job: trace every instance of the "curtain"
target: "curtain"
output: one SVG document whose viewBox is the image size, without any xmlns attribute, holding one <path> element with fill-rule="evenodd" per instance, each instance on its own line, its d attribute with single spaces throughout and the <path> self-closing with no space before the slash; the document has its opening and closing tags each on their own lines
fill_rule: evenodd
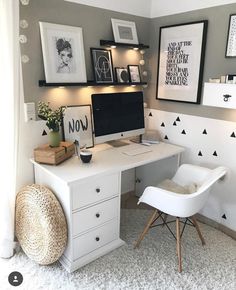
<svg viewBox="0 0 236 290">
<path fill-rule="evenodd" d="M 0 257 L 7 258 L 12 256 L 14 252 L 14 224 L 15 198 L 17 187 L 17 158 L 18 154 L 19 120 L 20 84 L 20 76 L 19 45 L 19 0 L 0 0 L 0 137 L 0 173 L 1 171 L 0 180 Z"/>
</svg>

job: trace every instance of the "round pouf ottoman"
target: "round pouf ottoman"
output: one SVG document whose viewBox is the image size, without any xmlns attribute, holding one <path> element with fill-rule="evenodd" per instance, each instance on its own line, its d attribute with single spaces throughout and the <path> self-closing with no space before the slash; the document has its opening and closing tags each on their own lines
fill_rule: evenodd
<svg viewBox="0 0 236 290">
<path fill-rule="evenodd" d="M 53 193 L 46 187 L 34 184 L 33 185 L 29 185 L 21 189 L 16 198 L 16 235 L 23 250 L 29 258 L 42 265 L 47 265 L 52 263 L 59 259 L 65 249 L 67 242 L 67 226 L 65 217 L 61 205 Z"/>
</svg>

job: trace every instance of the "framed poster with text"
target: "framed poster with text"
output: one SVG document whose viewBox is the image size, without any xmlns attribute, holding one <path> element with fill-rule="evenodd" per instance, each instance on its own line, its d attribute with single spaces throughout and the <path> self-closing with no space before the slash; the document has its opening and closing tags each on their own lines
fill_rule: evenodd
<svg viewBox="0 0 236 290">
<path fill-rule="evenodd" d="M 156 99 L 192 103 L 200 104 L 201 94 L 202 80 L 206 41 L 207 28 L 208 20 L 188 23 L 162 27 L 160 27 L 158 65 L 157 82 Z"/>
</svg>

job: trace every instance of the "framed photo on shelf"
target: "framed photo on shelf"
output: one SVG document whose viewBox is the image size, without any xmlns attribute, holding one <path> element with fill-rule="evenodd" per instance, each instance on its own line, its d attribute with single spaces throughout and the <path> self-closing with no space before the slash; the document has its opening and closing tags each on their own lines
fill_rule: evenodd
<svg viewBox="0 0 236 290">
<path fill-rule="evenodd" d="M 83 82 L 87 82 L 85 61 L 84 52 L 83 36 L 81 27 L 77 27 L 43 22 L 39 22 L 42 48 L 44 68 L 46 80 L 46 82 L 51 83 Z"/>
<path fill-rule="evenodd" d="M 94 76 L 95 82 L 98 83 L 112 83 L 114 82 L 113 69 L 112 59 L 111 50 L 96 48 L 90 48 L 92 61 Z"/>
<path fill-rule="evenodd" d="M 74 142 L 79 143 L 79 147 L 86 146 L 86 148 L 90 148 L 94 146 L 93 135 L 92 125 L 91 112 L 91 105 L 76 105 L 74 106 L 67 106 L 64 114 L 62 127 L 63 135 L 63 139 L 67 141 Z"/>
<path fill-rule="evenodd" d="M 160 27 L 159 42 L 158 69 L 157 78 L 156 99 L 191 103 L 200 104 L 202 84 L 206 39 L 208 20 L 203 20 L 203 21 Z"/>
<path fill-rule="evenodd" d="M 115 42 L 121 43 L 138 44 L 138 39 L 135 22 L 127 21 L 111 18 L 113 33 Z"/>
<path fill-rule="evenodd" d="M 137 65 L 128 65 L 128 69 L 130 82 L 136 83 L 140 83 L 141 81 L 139 66 Z"/>
<path fill-rule="evenodd" d="M 236 14 L 232 14 L 229 19 L 228 34 L 227 39 L 226 52 L 225 56 L 228 57 L 236 57 Z"/>
<path fill-rule="evenodd" d="M 116 78 L 116 79 L 118 83 L 128 83 L 129 81 L 129 75 L 128 70 L 127 68 L 117 67 L 115 68 Z"/>
</svg>

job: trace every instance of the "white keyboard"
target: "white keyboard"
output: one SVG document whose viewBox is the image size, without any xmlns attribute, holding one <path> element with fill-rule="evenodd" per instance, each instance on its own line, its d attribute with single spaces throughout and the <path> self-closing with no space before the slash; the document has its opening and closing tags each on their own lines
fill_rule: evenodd
<svg viewBox="0 0 236 290">
<path fill-rule="evenodd" d="M 140 145 L 141 146 L 136 148 L 130 149 L 128 149 L 121 152 L 125 154 L 127 155 L 132 156 L 133 156 L 149 152 L 153 151 L 152 150 L 146 146 Z"/>
</svg>

